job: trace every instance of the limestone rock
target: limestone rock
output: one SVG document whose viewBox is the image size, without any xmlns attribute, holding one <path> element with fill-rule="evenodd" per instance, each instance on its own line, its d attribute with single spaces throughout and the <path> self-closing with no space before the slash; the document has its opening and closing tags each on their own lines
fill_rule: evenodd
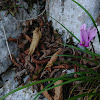
<svg viewBox="0 0 100 100">
<path fill-rule="evenodd" d="M 0 19 L 2 19 L 2 23 L 3 22 L 7 37 L 7 38 L 9 37 L 13 37 L 15 38 L 19 36 L 22 31 L 22 28 L 17 26 L 20 24 L 18 23 L 25 21 L 27 19 L 29 19 L 37 16 L 37 6 L 36 4 L 33 5 L 34 7 L 30 12 L 30 14 L 28 14 L 28 12 L 23 8 L 19 8 L 19 12 L 15 14 L 17 15 L 15 16 L 10 15 L 12 14 L 8 14 L 8 15 L 4 17 L 4 16 L 6 13 L 6 11 L 1 11 L 0 14 Z M 0 75 L 3 71 L 4 73 L 8 68 L 10 64 L 11 66 L 11 63 L 8 57 L 9 54 L 7 48 L 5 39 L 3 31 L 3 29 L 1 21 L 0 22 L 0 55 L 1 53 L 0 58 Z M 11 53 L 17 56 L 18 54 L 17 45 L 13 43 L 9 43 L 9 46 Z M 23 3 L 20 5 L 24 6 L 25 6 L 26 10 L 28 6 L 27 5 L 25 2 L 21 2 Z M 19 3 L 20 4 L 21 0 Z M 36 8 L 35 10 L 34 8 L 35 8 Z"/>
<path fill-rule="evenodd" d="M 3 22 L 3 24 L 5 29 L 5 30 L 7 38 L 9 37 L 13 37 L 16 38 L 19 34 L 20 36 L 21 30 L 21 28 L 17 29 L 18 21 L 14 18 L 16 17 L 13 17 L 10 13 L 6 18 L 6 15 L 3 19 L 1 24 L 1 20 L 0 23 L 0 74 L 3 72 L 5 72 L 11 63 L 8 57 L 9 53 L 8 54 L 8 49 L 7 48 L 5 39 L 2 25 Z M 17 48 L 16 44 L 9 43 L 9 47 L 12 54 L 17 55 Z M 6 11 L 2 11 L 1 13 L 0 11 L 0 18 L 1 18 L 5 15 Z"/>
<path fill-rule="evenodd" d="M 3 87 L 1 88 L 0 89 L 0 98 L 6 94 L 17 88 L 18 82 L 17 83 L 14 79 L 15 73 L 16 72 L 9 70 L 8 71 L 1 75 L 2 79 L 4 83 Z M 37 92 L 35 89 L 33 94 L 32 87 L 28 87 L 28 88 L 23 89 L 14 93 L 11 95 L 10 95 L 3 100 L 34 100 L 34 97 L 37 95 L 35 95 Z M 41 99 L 43 100 L 47 100 L 46 97 L 45 99 Z"/>
<path fill-rule="evenodd" d="M 46 0 L 48 1 L 47 4 L 47 11 L 49 15 L 50 16 L 51 16 L 57 20 L 61 23 L 73 33 L 74 33 L 75 36 L 79 39 L 80 39 L 80 28 L 82 24 L 86 23 L 88 28 L 90 25 L 94 25 L 93 24 L 90 18 L 85 12 L 82 8 L 81 8 L 75 3 L 71 0 Z M 94 19 L 95 21 L 97 17 L 100 12 L 100 0 L 75 0 L 87 9 L 93 17 Z M 49 20 L 52 20 L 53 24 L 53 25 L 55 29 L 58 28 L 60 33 L 62 33 L 62 30 L 66 30 L 65 29 L 55 21 L 49 17 Z M 98 42 L 98 38 L 96 38 L 94 43 L 96 51 L 99 52 L 100 48 L 100 47 L 97 42 Z M 64 38 L 66 41 L 66 35 L 68 39 L 69 35 L 69 33 L 68 35 L 66 31 L 65 32 Z M 78 43 L 78 41 L 74 39 L 73 38 L 74 42 Z"/>
</svg>

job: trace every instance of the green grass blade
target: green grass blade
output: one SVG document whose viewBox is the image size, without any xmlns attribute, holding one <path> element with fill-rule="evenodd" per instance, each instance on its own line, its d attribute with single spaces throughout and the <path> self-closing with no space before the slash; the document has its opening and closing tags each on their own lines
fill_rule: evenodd
<svg viewBox="0 0 100 100">
<path fill-rule="evenodd" d="M 10 92 L 4 96 L 0 98 L 0 100 L 2 100 L 8 96 L 20 90 L 28 87 L 31 86 L 41 83 L 49 81 L 54 81 L 55 79 L 59 79 L 63 77 L 59 77 L 60 78 L 51 78 L 42 80 L 32 83 L 26 85 L 18 88 Z M 76 73 L 67 74 L 66 76 L 68 76 L 80 73 L 80 72 L 74 72 Z M 92 75 L 92 72 L 81 72 L 82 73 L 91 73 Z M 65 77 L 64 75 L 63 78 L 64 77 Z"/>
<path fill-rule="evenodd" d="M 67 62 L 72 63 L 78 65 L 78 66 L 88 70 L 88 71 L 93 72 L 91 73 L 97 76 L 100 76 L 100 74 L 89 68 L 78 63 L 73 61 L 68 61 L 64 60 L 66 61 L 57 61 L 52 64 L 54 64 Z"/>
<path fill-rule="evenodd" d="M 91 95 L 98 96 L 96 95 L 100 96 L 100 93 L 91 93 L 87 94 L 89 93 L 86 93 L 82 94 L 72 97 L 68 99 L 65 100 L 78 100 L 76 99 L 86 96 L 90 96 Z"/>
<path fill-rule="evenodd" d="M 93 74 L 100 77 L 100 74 L 91 69 L 80 64 L 76 62 L 72 61 L 59 61 L 59 63 L 66 62 L 72 63 L 78 65 L 78 66 L 88 70 L 89 71 L 93 73 L 91 74 Z"/>
<path fill-rule="evenodd" d="M 52 85 L 57 81 L 59 80 L 57 79 L 55 79 L 55 80 L 45 87 L 38 93 L 34 99 L 35 100 L 36 100 L 39 95 L 46 89 Z"/>
<path fill-rule="evenodd" d="M 50 81 L 56 80 L 54 79 L 56 78 L 52 78 L 48 79 L 42 80 L 32 83 L 26 85 L 16 89 L 10 92 L 4 96 L 0 98 L 0 100 L 2 100 L 8 96 L 18 91 L 28 87 L 34 85 L 45 82 Z"/>
<path fill-rule="evenodd" d="M 47 15 L 53 19 L 57 22 L 70 33 L 79 43 L 81 41 L 70 31 L 62 24 L 54 18 L 52 18 L 54 17 Z M 88 51 L 89 51 L 86 47 L 84 48 Z M 95 59 L 94 55 L 91 56 Z"/>
<path fill-rule="evenodd" d="M 99 83 L 95 82 L 96 81 L 89 79 L 91 80 L 85 80 L 85 82 L 90 82 L 88 83 L 96 84 L 98 87 Z M 75 88 L 82 83 L 84 82 L 79 82 L 81 83 L 76 84 L 72 89 L 70 93 L 70 96 L 68 97 L 70 97 Z"/>
<path fill-rule="evenodd" d="M 36 100 L 37 97 L 44 91 L 45 91 L 45 89 L 46 89 L 52 85 L 57 81 L 61 79 L 62 81 L 62 78 L 68 76 L 68 74 L 65 74 L 67 75 L 63 75 L 62 77 L 56 79 L 48 85 L 45 87 L 44 86 L 44 90 L 43 88 L 36 96 L 34 99 L 35 100 Z M 91 72 L 75 72 L 75 73 L 71 73 L 70 75 L 74 75 L 76 73 L 78 74 L 87 74 L 85 73 L 93 74 Z"/>
<path fill-rule="evenodd" d="M 64 75 L 61 77 L 55 80 L 45 87 L 43 87 L 45 88 L 41 90 L 34 99 L 35 100 L 36 100 L 37 97 L 43 92 L 50 89 L 51 88 L 47 89 L 47 88 L 51 86 L 53 84 L 58 80 L 64 80 L 61 78 L 68 76 L 66 75 L 68 74 Z M 71 73 L 70 75 L 74 75 L 76 73 L 78 74 L 86 74 L 84 73 L 92 74 L 93 72 L 75 72 L 75 73 Z M 70 78 L 66 80 L 70 80 L 74 79 L 77 80 L 74 78 L 70 79 L 72 78 Z M 96 79 L 98 79 L 98 77 L 93 78 Z M 92 81 L 90 79 L 89 77 L 89 81 Z M 87 78 L 86 75 L 85 78 Z M 91 78 L 93 79 L 92 76 Z M 85 81 L 87 81 L 86 79 Z M 93 80 L 93 82 L 94 82 L 94 81 Z M 63 82 L 63 84 L 64 84 L 64 83 Z M 61 84 L 60 83 L 60 85 L 61 85 Z M 55 86 L 54 85 L 54 87 L 55 87 Z M 53 87 L 52 86 L 52 88 L 53 88 Z"/>
<path fill-rule="evenodd" d="M 55 79 L 55 80 L 42 89 L 36 96 L 34 99 L 35 100 L 36 100 L 39 95 L 43 92 L 46 90 L 44 89 L 46 89 L 52 85 L 57 81 L 60 80 L 60 79 Z M 64 75 L 60 78 L 62 78 L 68 75 Z M 76 73 L 72 73 L 71 75 L 75 74 Z M 61 80 L 62 80 L 63 79 L 61 79 Z"/>
<path fill-rule="evenodd" d="M 98 63 L 94 61 L 84 57 L 72 55 L 56 55 L 54 56 L 58 56 L 69 57 L 74 57 L 84 59 L 94 63 L 98 64 Z M 51 56 L 46 56 L 45 58 L 49 57 L 53 57 Z"/>
<path fill-rule="evenodd" d="M 88 100 L 92 100 L 93 95 L 90 95 L 88 98 Z M 91 93 L 96 93 L 97 89 L 96 87 L 96 89 Z"/>
<path fill-rule="evenodd" d="M 76 84 L 72 89 L 69 96 L 70 97 L 75 88 L 81 84 L 82 83 L 84 82 L 79 82 L 81 83 Z"/>
<path fill-rule="evenodd" d="M 58 85 L 53 86 L 45 90 L 49 90 L 62 85 L 76 81 L 84 81 L 84 82 L 89 80 L 89 82 L 91 78 L 92 79 L 100 80 L 99 77 L 94 77 L 88 76 L 90 77 L 84 76 L 83 77 L 73 78 L 72 79 L 62 83 Z"/>
<path fill-rule="evenodd" d="M 97 29 L 97 30 L 99 41 L 100 43 L 100 35 L 96 24 L 95 21 L 90 13 L 80 4 L 74 0 L 72 0 L 72 1 L 82 8 L 88 15 L 91 19 L 94 25 Z"/>
<path fill-rule="evenodd" d="M 44 91 L 41 92 L 43 92 L 68 83 L 73 82 L 78 80 L 78 81 L 84 81 L 84 82 L 90 81 L 90 79 L 97 79 L 98 81 L 99 77 L 80 77 L 80 78 L 74 78 L 70 80 L 69 81 L 63 82 L 64 83 L 58 84 L 59 85 L 53 86 L 49 88 L 44 90 Z M 85 78 L 86 78 L 86 79 Z M 88 79 L 87 78 L 88 78 Z M 87 79 L 87 80 L 86 80 Z M 71 100 L 71 99 L 70 100 Z"/>
<path fill-rule="evenodd" d="M 57 22 L 70 33 L 79 43 L 81 41 L 70 31 L 62 24 L 54 18 L 52 18 L 54 17 L 47 15 L 53 19 Z"/>
<path fill-rule="evenodd" d="M 100 57 L 100 55 L 89 51 L 88 50 L 84 50 L 71 45 L 69 45 L 62 43 L 58 42 L 58 43 L 69 47 L 72 48 L 85 52 L 91 55 L 93 55 L 99 57 Z"/>
<path fill-rule="evenodd" d="M 100 78 L 98 77 L 89 77 L 85 76 L 83 77 L 73 78 L 70 80 L 66 81 L 62 83 L 51 87 L 46 89 L 43 91 L 42 92 L 49 90 L 62 85 L 76 81 L 84 81 L 84 82 L 89 80 L 90 82 L 90 79 L 94 79 L 98 80 Z"/>
</svg>

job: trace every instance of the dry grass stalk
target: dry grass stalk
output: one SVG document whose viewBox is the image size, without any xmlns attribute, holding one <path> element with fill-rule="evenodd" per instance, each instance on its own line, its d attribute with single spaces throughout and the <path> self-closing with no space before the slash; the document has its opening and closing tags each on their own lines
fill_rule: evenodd
<svg viewBox="0 0 100 100">
<path fill-rule="evenodd" d="M 2 21 L 1 21 L 3 29 L 4 36 L 6 41 L 7 48 L 9 53 L 9 55 L 12 61 L 11 51 L 10 53 L 10 51 L 7 39 L 5 29 Z"/>
</svg>

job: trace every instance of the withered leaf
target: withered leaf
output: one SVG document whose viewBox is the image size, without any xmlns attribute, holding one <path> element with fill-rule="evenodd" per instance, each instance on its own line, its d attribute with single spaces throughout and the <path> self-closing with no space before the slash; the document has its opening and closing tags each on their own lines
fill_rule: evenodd
<svg viewBox="0 0 100 100">
<path fill-rule="evenodd" d="M 39 22 L 40 26 L 41 28 L 44 24 L 44 23 L 43 19 L 40 19 L 40 24 Z"/>
<path fill-rule="evenodd" d="M 33 79 L 34 80 L 38 78 L 40 71 L 41 73 L 42 67 L 43 66 L 40 66 L 37 64 L 36 63 L 36 67 L 34 72 Z"/>
<path fill-rule="evenodd" d="M 12 37 L 9 37 L 8 40 L 9 42 L 13 42 L 17 43 L 17 39 Z"/>
<path fill-rule="evenodd" d="M 16 73 L 15 78 L 19 78 L 28 70 L 24 69 L 23 70 Z"/>
<path fill-rule="evenodd" d="M 36 56 L 40 56 L 40 52 L 39 52 L 35 50 L 35 53 L 38 55 Z"/>
<path fill-rule="evenodd" d="M 29 71 L 30 69 L 31 74 L 34 70 L 34 66 L 30 63 L 30 56 L 28 55 L 29 56 L 25 56 L 25 62 L 24 66 L 26 69 L 27 67 Z"/>
<path fill-rule="evenodd" d="M 60 64 L 62 65 L 54 66 L 52 67 L 54 68 L 58 68 L 65 69 L 69 69 L 71 67 L 69 65 L 65 64 Z"/>
<path fill-rule="evenodd" d="M 51 52 L 51 50 L 42 50 L 43 54 L 44 53 L 40 58 L 41 61 L 44 57 L 45 57 L 49 55 Z"/>
<path fill-rule="evenodd" d="M 82 59 L 83 64 L 86 65 L 88 64 L 92 66 L 96 66 L 96 64 L 95 63 L 85 59 Z M 88 56 L 90 55 L 87 54 L 83 54 L 83 57 L 85 57 L 91 60 L 96 61 L 92 58 Z"/>
<path fill-rule="evenodd" d="M 26 39 L 30 42 L 32 42 L 32 40 L 28 35 L 24 34 Z"/>
<path fill-rule="evenodd" d="M 44 91 L 43 94 L 48 100 L 53 100 L 51 96 L 49 95 L 48 91 Z M 44 87 L 41 83 L 41 91 Z M 56 99 L 55 98 L 55 100 L 56 100 Z"/>
<path fill-rule="evenodd" d="M 49 59 L 49 58 L 41 60 L 42 61 L 36 60 L 36 59 L 32 57 L 32 61 L 35 63 L 39 64 L 43 64 L 47 62 Z"/>
<path fill-rule="evenodd" d="M 28 42 L 28 40 L 23 40 L 23 42 L 18 44 L 18 46 L 19 48 L 24 49 L 25 46 Z"/>
<path fill-rule="evenodd" d="M 50 77 L 53 77 L 55 73 L 59 71 L 59 69 L 55 69 L 50 73 Z"/>
<path fill-rule="evenodd" d="M 30 25 L 32 25 L 32 21 L 34 21 L 34 19 L 30 19 L 32 20 L 27 20 L 21 24 L 23 25 L 21 26 L 28 27 Z"/>
<path fill-rule="evenodd" d="M 42 67 L 37 64 L 36 63 L 36 68 L 34 72 L 35 74 L 39 73 L 42 69 Z"/>
<path fill-rule="evenodd" d="M 57 54 L 58 56 L 62 49 L 63 48 L 61 48 L 55 53 L 54 53 L 50 60 L 47 64 L 45 68 L 46 69 L 51 72 L 51 67 L 52 67 L 54 62 L 57 60 L 58 57 Z"/>
<path fill-rule="evenodd" d="M 45 70 L 41 73 L 40 78 L 44 77 L 44 75 L 48 73 L 47 70 Z"/>
<path fill-rule="evenodd" d="M 40 40 L 42 35 L 40 29 L 37 27 L 33 32 L 33 37 L 30 47 L 29 51 L 29 55 L 32 55 L 33 54 L 35 50 L 38 45 L 39 41 Z"/>
<path fill-rule="evenodd" d="M 28 55 L 29 51 L 29 49 L 28 49 L 23 52 L 27 55 Z"/>
<path fill-rule="evenodd" d="M 74 63 L 74 68 L 75 72 L 79 72 L 79 66 L 75 64 Z M 77 78 L 79 76 L 76 74 L 74 74 L 74 77 Z"/>
<path fill-rule="evenodd" d="M 28 27 L 25 27 L 23 31 L 21 32 L 23 33 L 27 33 L 29 29 Z"/>
<path fill-rule="evenodd" d="M 63 100 L 63 90 L 62 85 L 60 86 L 55 87 L 55 91 L 54 100 Z M 60 84 L 63 83 L 63 80 L 59 80 L 54 83 L 55 86 Z"/>
<path fill-rule="evenodd" d="M 24 64 L 25 63 L 25 59 L 23 58 L 25 58 L 25 54 L 20 52 L 19 54 L 20 62 Z"/>
</svg>

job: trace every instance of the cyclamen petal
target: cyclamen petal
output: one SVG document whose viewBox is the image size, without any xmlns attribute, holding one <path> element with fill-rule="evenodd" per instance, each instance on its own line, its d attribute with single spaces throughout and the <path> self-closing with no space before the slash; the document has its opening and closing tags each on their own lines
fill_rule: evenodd
<svg viewBox="0 0 100 100">
<path fill-rule="evenodd" d="M 97 30 L 94 26 L 94 28 L 90 30 L 89 35 L 89 42 L 92 40 L 97 33 Z"/>
<path fill-rule="evenodd" d="M 97 29 L 94 27 L 93 29 L 91 25 L 86 31 L 86 24 L 83 24 L 81 27 L 80 32 L 81 36 L 81 40 L 79 44 L 80 45 L 86 47 L 90 46 L 89 45 L 89 43 L 94 37 L 97 33 Z M 91 28 L 92 28 L 92 29 L 91 30 Z"/>
<path fill-rule="evenodd" d="M 87 29 L 88 33 L 91 29 L 92 27 L 92 25 Z"/>
<path fill-rule="evenodd" d="M 84 24 L 82 25 L 80 31 L 81 29 L 86 30 L 86 24 Z"/>
<path fill-rule="evenodd" d="M 82 40 L 83 44 L 87 44 L 88 42 L 88 35 L 86 30 L 81 30 L 81 32 Z M 84 35 L 83 36 L 83 34 L 84 34 Z"/>
</svg>

